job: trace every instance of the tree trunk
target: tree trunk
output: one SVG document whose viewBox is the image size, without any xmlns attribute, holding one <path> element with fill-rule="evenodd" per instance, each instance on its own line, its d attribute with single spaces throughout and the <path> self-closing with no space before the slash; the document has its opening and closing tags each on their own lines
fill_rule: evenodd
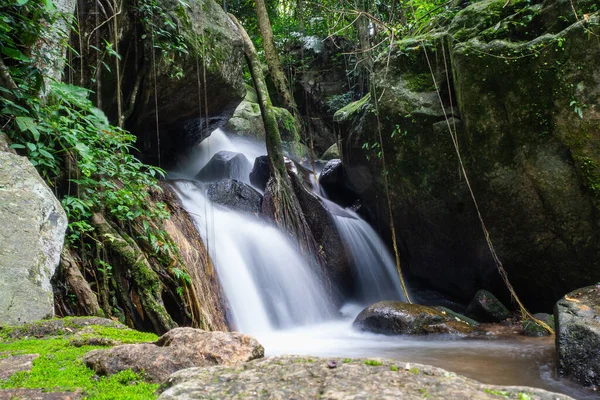
<svg viewBox="0 0 600 400">
<path fill-rule="evenodd" d="M 298 241 L 301 250 L 313 256 L 316 262 L 323 266 L 323 258 L 320 252 L 304 216 L 299 202 L 294 192 L 286 167 L 281 139 L 272 105 L 262 71 L 261 65 L 254 46 L 244 28 L 234 16 L 229 14 L 232 20 L 241 31 L 244 44 L 245 55 L 255 87 L 266 133 L 265 138 L 269 161 L 271 176 L 267 184 L 263 201 L 263 213 L 270 217 L 290 235 L 293 239 Z"/>
<path fill-rule="evenodd" d="M 364 15 L 360 15 L 357 19 L 354 24 L 358 34 L 360 49 L 357 58 L 357 68 L 359 79 L 359 87 L 360 95 L 363 96 L 369 91 L 369 79 L 373 64 L 373 62 L 370 51 L 369 26 L 369 19 Z M 355 5 L 358 12 L 366 12 L 364 1 L 362 0 L 356 0 Z"/>
<path fill-rule="evenodd" d="M 289 110 L 296 120 L 298 130 L 302 131 L 301 123 L 297 106 L 289 88 L 289 84 L 280 62 L 279 57 L 274 45 L 272 28 L 264 0 L 255 0 L 255 6 L 259 28 L 261 35 L 267 64 L 271 77 L 285 108 Z"/>
<path fill-rule="evenodd" d="M 60 277 L 60 285 L 64 285 L 68 296 L 73 295 L 73 298 L 66 299 L 62 299 L 63 303 L 69 302 L 70 304 L 63 304 L 63 311 L 70 310 L 73 315 L 82 315 L 105 316 L 101 309 L 96 295 L 92 290 L 89 284 L 83 276 L 79 268 L 79 264 L 72 253 L 67 249 L 63 249 L 59 269 L 57 273 Z M 65 316 L 70 314 L 61 313 Z M 57 306 L 61 303 L 57 301 Z M 58 277 L 55 274 L 55 279 Z"/>
</svg>

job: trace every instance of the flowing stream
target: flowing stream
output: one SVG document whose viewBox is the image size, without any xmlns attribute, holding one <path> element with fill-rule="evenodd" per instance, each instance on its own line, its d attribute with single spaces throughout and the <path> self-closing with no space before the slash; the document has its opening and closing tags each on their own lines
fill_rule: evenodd
<svg viewBox="0 0 600 400">
<path fill-rule="evenodd" d="M 356 297 L 339 310 L 335 309 L 318 275 L 285 235 L 257 217 L 226 209 L 208 201 L 204 184 L 194 181 L 194 177 L 216 152 L 224 150 L 243 153 L 252 164 L 256 157 L 266 153 L 264 146 L 242 138 L 229 138 L 222 130 L 216 130 L 194 150 L 189 163 L 168 176 L 176 180 L 173 184 L 185 207 L 192 217 L 209 250 L 230 307 L 228 318 L 236 330 L 254 335 L 265 348 L 266 355 L 290 354 L 320 356 L 359 357 L 384 357 L 406 362 L 435 365 L 490 384 L 532 386 L 565 393 L 580 399 L 595 397 L 555 376 L 553 341 L 549 338 L 527 338 L 512 332 L 502 332 L 485 339 L 465 339 L 435 335 L 427 337 L 399 337 L 379 335 L 356 331 L 352 327 L 352 321 L 364 306 L 380 300 L 404 300 L 393 258 L 375 231 L 355 213 L 323 199 L 333 217 L 351 260 L 354 276 L 358 284 Z M 238 180 L 249 182 L 248 176 L 238 176 Z"/>
</svg>

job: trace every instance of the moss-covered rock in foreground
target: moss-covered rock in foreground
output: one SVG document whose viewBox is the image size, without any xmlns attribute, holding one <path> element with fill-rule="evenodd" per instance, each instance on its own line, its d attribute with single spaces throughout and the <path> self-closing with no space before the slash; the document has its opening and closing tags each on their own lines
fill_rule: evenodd
<svg viewBox="0 0 600 400">
<path fill-rule="evenodd" d="M 347 359 L 335 358 L 328 359 L 291 356 L 282 356 L 257 360 L 235 367 L 192 368 L 175 373 L 169 378 L 166 391 L 161 394 L 159 400 L 235 398 L 274 399 L 360 399 L 424 399 L 486 399 L 495 400 L 500 398 L 513 399 L 564 400 L 572 399 L 568 396 L 528 387 L 506 387 L 483 384 L 436 367 L 388 360 Z"/>
<path fill-rule="evenodd" d="M 88 399 L 136 399 L 143 400 L 155 398 L 158 385 L 147 383 L 140 374 L 127 370 L 108 377 L 97 377 L 95 372 L 84 365 L 81 359 L 85 353 L 104 346 L 85 345 L 77 346 L 71 342 L 77 334 L 83 332 L 83 337 L 88 339 L 97 338 L 122 343 L 135 343 L 152 342 L 158 339 L 156 335 L 132 330 L 110 320 L 95 318 L 66 318 L 57 320 L 42 321 L 22 327 L 3 327 L 0 331 L 0 357 L 5 358 L 22 354 L 37 354 L 30 372 L 18 372 L 0 382 L 0 398 L 4 398 L 3 393 L 7 396 L 55 392 L 77 393 L 76 399 L 80 395 Z M 20 391 L 11 390 L 18 388 L 27 389 Z"/>
</svg>

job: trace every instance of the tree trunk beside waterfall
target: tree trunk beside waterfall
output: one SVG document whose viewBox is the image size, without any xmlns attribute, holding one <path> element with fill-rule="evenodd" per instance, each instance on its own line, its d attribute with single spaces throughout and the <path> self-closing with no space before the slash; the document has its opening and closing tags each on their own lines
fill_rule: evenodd
<svg viewBox="0 0 600 400">
<path fill-rule="evenodd" d="M 323 266 L 322 257 L 304 216 L 300 205 L 291 184 L 285 163 L 281 137 L 279 132 L 275 115 L 262 70 L 255 48 L 249 36 L 235 16 L 229 14 L 231 19 L 241 31 L 244 44 L 244 52 L 254 84 L 257 93 L 258 101 L 266 132 L 265 138 L 271 175 L 266 188 L 262 208 L 262 213 L 271 218 L 291 236 L 297 240 L 302 251 L 312 255 L 319 264 Z"/>
</svg>

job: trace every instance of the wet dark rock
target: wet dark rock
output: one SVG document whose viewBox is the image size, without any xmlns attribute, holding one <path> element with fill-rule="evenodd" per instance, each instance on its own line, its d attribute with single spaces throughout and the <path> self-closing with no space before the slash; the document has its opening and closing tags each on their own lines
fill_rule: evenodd
<svg viewBox="0 0 600 400">
<path fill-rule="evenodd" d="M 510 317 L 510 312 L 493 294 L 485 290 L 478 290 L 473 299 L 469 304 L 466 311 L 466 315 L 480 322 L 500 322 Z"/>
<path fill-rule="evenodd" d="M 349 206 L 356 201 L 357 197 L 354 191 L 350 189 L 347 181 L 347 177 L 341 159 L 332 159 L 327 162 L 324 167 L 319 176 L 319 183 L 327 195 L 328 198 L 337 203 L 344 206 Z"/>
<path fill-rule="evenodd" d="M 205 182 L 212 182 L 231 179 L 247 180 L 252 167 L 251 164 L 244 154 L 235 152 L 225 151 L 218 151 L 196 176 L 196 179 Z"/>
<path fill-rule="evenodd" d="M 84 355 L 84 363 L 100 375 L 106 375 L 129 369 L 139 373 L 143 372 L 146 378 L 153 382 L 163 382 L 171 374 L 182 369 L 201 366 L 205 367 L 219 364 L 224 365 L 236 365 L 240 363 L 263 357 L 264 351 L 263 347 L 251 336 L 235 332 L 211 332 L 190 328 L 175 328 L 162 336 L 154 343 L 123 345 L 105 350 L 94 350 Z"/>
<path fill-rule="evenodd" d="M 382 359 L 373 360 L 363 359 L 322 358 L 290 356 L 280 356 L 257 360 L 234 367 L 219 366 L 207 368 L 190 368 L 171 375 L 159 400 L 176 400 L 237 398 L 270 399 L 415 399 L 460 399 L 497 400 L 504 397 L 512 399 L 527 398 L 539 400 L 568 400 L 572 397 L 535 388 L 510 386 L 496 386 L 482 383 L 433 366 Z M 332 360 L 336 365 L 335 369 L 330 367 Z"/>
<path fill-rule="evenodd" d="M 251 171 L 249 176 L 251 184 L 263 191 L 265 190 L 267 182 L 270 176 L 269 161 L 267 155 L 263 155 L 255 159 L 254 165 Z"/>
<path fill-rule="evenodd" d="M 250 213 L 258 215 L 261 208 L 262 195 L 252 187 L 244 183 L 237 180 L 226 180 L 209 184 L 207 192 L 209 199 L 214 203 L 222 205 L 233 210 Z"/>
<path fill-rule="evenodd" d="M 443 306 L 437 306 L 433 308 L 439 311 L 443 314 L 449 318 L 457 320 L 464 322 L 473 327 L 479 326 L 479 322 L 478 322 L 471 318 L 467 317 L 448 308 Z"/>
<path fill-rule="evenodd" d="M 596 389 L 600 388 L 600 287 L 596 284 L 569 293 L 556 303 L 554 314 L 556 325 L 556 345 L 559 374 L 573 379 L 586 386 Z"/>
<path fill-rule="evenodd" d="M 18 355 L 0 359 L 0 381 L 8 378 L 17 372 L 30 371 L 33 366 L 32 362 L 40 355 L 38 354 L 25 354 L 23 355 Z"/>
<path fill-rule="evenodd" d="M 525 319 L 522 324 L 523 326 L 523 331 L 526 336 L 547 336 L 551 334 L 547 329 L 530 319 Z M 548 325 L 550 328 L 555 329 L 555 321 L 553 316 L 549 314 L 543 313 L 537 313 L 532 316 L 542 322 Z"/>
<path fill-rule="evenodd" d="M 364 309 L 356 318 L 352 327 L 365 331 L 390 335 L 403 334 L 424 334 L 431 333 L 464 334 L 471 333 L 474 328 L 462 321 L 453 318 L 435 309 L 421 305 L 405 303 L 398 301 L 383 301 L 371 305 Z"/>
</svg>

